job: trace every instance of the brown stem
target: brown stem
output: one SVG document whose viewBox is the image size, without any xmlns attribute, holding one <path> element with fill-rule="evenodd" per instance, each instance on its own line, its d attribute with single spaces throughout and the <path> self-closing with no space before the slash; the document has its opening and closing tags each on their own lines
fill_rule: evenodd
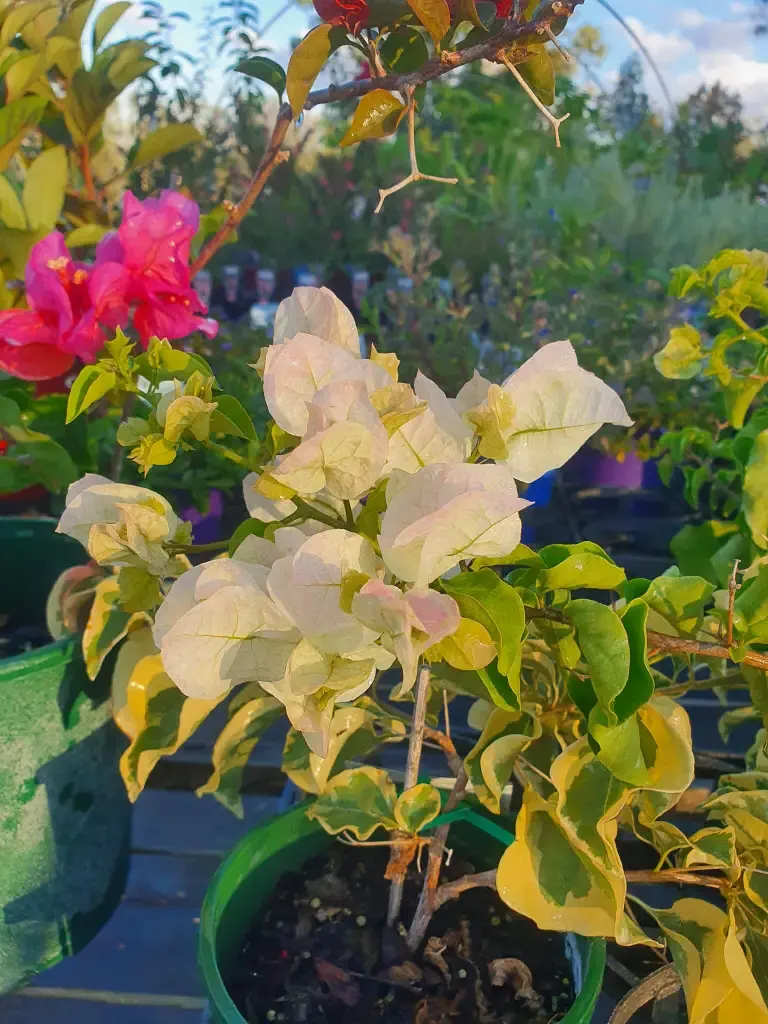
<svg viewBox="0 0 768 1024">
<path fill-rule="evenodd" d="M 556 19 L 570 15 L 584 0 L 561 0 L 557 14 L 550 10 L 532 22 L 522 23 L 510 19 L 502 30 L 484 41 L 457 52 L 445 51 L 429 60 L 423 67 L 413 72 L 376 77 L 362 81 L 354 81 L 309 93 L 304 106 L 305 111 L 318 105 L 358 98 L 376 89 L 405 93 L 411 88 L 415 88 L 460 67 L 482 59 L 494 59 L 500 48 L 506 47 L 524 36 L 526 41 L 541 42 L 537 37 L 546 36 L 546 31 Z"/>
<path fill-rule="evenodd" d="M 732 646 L 733 642 L 735 599 L 739 586 L 737 580 L 737 576 L 739 565 L 738 558 L 734 563 L 731 575 L 729 579 L 728 588 L 727 634 L 727 646 Z"/>
<path fill-rule="evenodd" d="M 706 657 L 729 660 L 732 656 L 729 647 L 725 645 L 686 639 L 659 633 L 653 630 L 647 630 L 647 641 L 649 648 L 656 651 L 674 654 L 693 654 Z M 563 613 L 553 609 L 525 607 L 526 620 L 543 619 L 567 624 L 569 620 Z M 748 651 L 740 661 L 768 672 L 768 655 L 753 651 Z"/>
<path fill-rule="evenodd" d="M 410 733 L 403 792 L 412 788 L 417 784 L 421 754 L 424 738 L 430 679 L 430 670 L 425 666 L 420 669 L 417 684 L 416 697 Z M 390 926 L 394 926 L 399 916 L 403 893 L 407 863 L 392 876 L 389 898 L 387 921 Z M 402 858 L 398 861 L 398 848 L 394 845 L 390 857 L 390 869 L 402 862 Z M 394 839 L 408 839 L 401 833 L 395 832 Z"/>
<path fill-rule="evenodd" d="M 722 879 L 709 875 L 700 875 L 695 872 L 672 869 L 657 870 L 637 870 L 624 872 L 628 883 L 647 884 L 656 884 L 660 882 L 666 882 L 684 884 L 689 884 L 718 889 L 726 889 L 729 885 L 728 879 Z"/>
<path fill-rule="evenodd" d="M 458 777 L 463 767 L 463 762 L 457 751 L 452 739 L 445 733 L 429 727 L 425 727 L 424 734 L 425 739 L 437 744 L 441 748 L 445 755 L 450 769 L 453 775 Z"/>
<path fill-rule="evenodd" d="M 292 121 L 292 113 L 289 105 L 282 104 L 267 150 L 259 164 L 245 194 L 240 201 L 230 212 L 225 222 L 210 240 L 205 244 L 190 268 L 190 274 L 192 278 L 202 270 L 241 222 L 264 187 L 275 167 L 289 158 L 290 154 L 281 148 L 289 127 Z"/>
<path fill-rule="evenodd" d="M 496 888 L 497 869 L 493 869 L 481 873 L 465 875 L 452 882 L 444 884 L 438 887 L 434 895 L 433 906 L 434 912 L 445 903 L 456 898 L 464 892 L 477 887 L 487 887 Z"/>
<path fill-rule="evenodd" d="M 88 200 L 94 203 L 98 201 L 96 190 L 93 178 L 89 150 L 86 142 L 81 149 L 81 168 L 83 175 L 86 193 Z"/>
<path fill-rule="evenodd" d="M 449 832 L 450 825 L 441 825 L 430 842 L 427 868 L 417 909 L 407 937 L 407 943 L 410 950 L 415 951 L 423 940 L 435 909 L 434 902 L 438 885 L 443 855 Z M 456 807 L 462 799 L 468 783 L 468 778 L 463 765 L 444 807 L 444 813 L 448 813 Z"/>
</svg>

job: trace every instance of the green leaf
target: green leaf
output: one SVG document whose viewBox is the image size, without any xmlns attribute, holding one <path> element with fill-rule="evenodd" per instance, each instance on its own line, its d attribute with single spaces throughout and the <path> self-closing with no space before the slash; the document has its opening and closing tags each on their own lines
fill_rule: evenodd
<svg viewBox="0 0 768 1024">
<path fill-rule="evenodd" d="M 540 722 L 524 712 L 510 712 L 495 708 L 491 713 L 476 744 L 463 761 L 475 795 L 492 814 L 500 814 L 502 793 L 511 776 L 517 756 L 542 732 Z"/>
<path fill-rule="evenodd" d="M 211 431 L 221 433 L 234 435 L 250 441 L 258 440 L 256 430 L 250 417 L 240 402 L 234 397 L 227 395 L 216 395 L 215 400 L 217 407 L 211 415 Z"/>
<path fill-rule="evenodd" d="M 499 671 L 498 660 L 491 663 L 484 668 L 479 668 L 475 671 L 484 684 L 485 690 L 482 697 L 489 697 L 496 706 L 506 711 L 520 711 L 520 670 L 522 659 L 522 646 L 511 666 L 508 674 L 503 674 Z"/>
<path fill-rule="evenodd" d="M 743 486 L 743 509 L 745 518 L 751 532 L 753 542 L 762 549 L 768 549 L 768 429 L 759 434 L 755 441 L 746 469 Z"/>
<path fill-rule="evenodd" d="M 664 575 L 652 581 L 642 596 L 651 609 L 661 616 L 680 633 L 694 637 L 700 629 L 705 608 L 715 589 L 714 585 L 700 576 L 674 576 Z"/>
<path fill-rule="evenodd" d="M 261 56 L 251 56 L 242 61 L 235 67 L 235 71 L 239 72 L 249 77 L 263 82 L 271 86 L 277 93 L 281 100 L 286 87 L 286 73 L 280 65 L 271 59 Z"/>
<path fill-rule="evenodd" d="M 137 372 L 151 380 L 172 380 L 176 378 L 185 382 L 195 371 L 206 377 L 214 377 L 210 366 L 203 358 L 195 353 L 190 353 L 172 347 L 168 341 L 152 338 L 147 351 L 136 359 Z"/>
<path fill-rule="evenodd" d="M 555 101 L 555 72 L 552 60 L 544 44 L 538 44 L 526 43 L 526 50 L 533 51 L 532 56 L 520 63 L 516 64 L 517 69 L 541 102 L 546 106 L 552 106 Z"/>
<path fill-rule="evenodd" d="M 256 744 L 271 725 L 281 717 L 284 712 L 283 705 L 276 699 L 265 694 L 248 701 L 231 714 L 214 745 L 212 755 L 213 771 L 207 782 L 196 790 L 197 796 L 211 794 L 238 817 L 243 818 L 243 806 L 240 793 L 243 771 Z"/>
<path fill-rule="evenodd" d="M 734 379 L 724 392 L 726 411 L 729 423 L 737 430 L 742 428 L 747 414 L 752 403 L 765 386 L 765 380 L 759 376 L 755 379 L 746 378 Z"/>
<path fill-rule="evenodd" d="M 358 531 L 372 540 L 377 540 L 380 530 L 380 516 L 387 508 L 386 489 L 387 479 L 380 481 L 368 495 L 362 508 L 358 514 L 356 522 Z"/>
<path fill-rule="evenodd" d="M 734 523 L 711 520 L 699 526 L 687 525 L 680 530 L 671 541 L 670 546 L 674 558 L 684 576 L 699 576 L 716 585 L 718 581 L 711 559 L 723 545 L 728 537 L 738 532 L 738 526 Z"/>
<path fill-rule="evenodd" d="M 694 288 L 704 283 L 703 279 L 697 270 L 693 267 L 689 265 L 683 265 L 673 269 L 671 276 L 669 288 L 669 294 L 674 297 L 683 298 Z"/>
<path fill-rule="evenodd" d="M 152 611 L 161 604 L 163 596 L 160 587 L 159 579 L 141 567 L 121 567 L 117 576 L 119 591 L 118 600 L 123 609 L 130 613 Z"/>
<path fill-rule="evenodd" d="M 0 110 L 0 170 L 4 169 L 27 131 L 30 127 L 39 123 L 47 106 L 47 98 L 40 96 L 25 96 L 3 106 Z"/>
<path fill-rule="evenodd" d="M 377 89 L 361 97 L 350 124 L 339 145 L 343 148 L 368 139 L 375 139 L 394 134 L 407 108 L 393 95 L 385 90 Z"/>
<path fill-rule="evenodd" d="M 647 703 L 654 691 L 654 683 L 648 660 L 646 631 L 647 627 L 648 606 L 643 599 L 638 598 L 629 602 L 621 611 L 621 621 L 627 633 L 630 651 L 630 665 L 627 683 L 621 694 L 615 699 L 614 708 L 621 722 Z"/>
<path fill-rule="evenodd" d="M 29 227 L 24 209 L 16 191 L 4 175 L 0 175 L 0 220 L 10 229 L 21 231 L 27 231 Z"/>
<path fill-rule="evenodd" d="M 575 626 L 578 643 L 588 667 L 597 704 L 606 712 L 609 720 L 618 721 L 619 716 L 614 703 L 625 687 L 629 676 L 630 658 L 629 642 L 626 631 L 619 616 L 609 607 L 587 599 L 581 599 L 570 602 L 564 609 L 565 615 Z"/>
<path fill-rule="evenodd" d="M 235 553 L 239 547 L 247 537 L 251 536 L 264 537 L 266 528 L 269 524 L 260 520 L 252 518 L 239 525 L 230 539 L 228 554 L 230 558 L 234 557 Z"/>
<path fill-rule="evenodd" d="M 401 830 L 410 834 L 417 834 L 425 828 L 437 817 L 441 810 L 441 799 L 439 791 L 429 783 L 421 783 L 403 792 L 398 799 L 394 809 L 394 814 L 397 824 Z"/>
<path fill-rule="evenodd" d="M 67 235 L 66 240 L 67 246 L 71 249 L 81 247 L 88 247 L 98 244 L 104 236 L 110 230 L 107 226 L 89 223 L 80 226 L 74 229 Z"/>
<path fill-rule="evenodd" d="M 398 825 L 394 815 L 397 793 L 394 784 L 385 770 L 371 767 L 362 767 L 343 771 L 329 780 L 324 790 L 307 810 L 307 816 L 318 821 L 326 831 L 332 834 L 350 831 L 360 842 L 368 839 L 377 828 L 382 827 L 389 830 L 396 830 Z"/>
<path fill-rule="evenodd" d="M 689 379 L 695 377 L 701 370 L 703 364 L 704 354 L 702 350 L 700 333 L 692 325 L 687 325 L 673 328 L 670 333 L 670 337 L 663 349 L 654 355 L 654 363 L 658 371 L 665 377 L 671 379 Z"/>
<path fill-rule="evenodd" d="M 8 397 L 0 395 L 0 427 L 16 426 L 21 424 L 21 410 L 17 402 Z"/>
<path fill-rule="evenodd" d="M 500 558 L 480 557 L 474 559 L 469 567 L 473 572 L 484 567 L 497 567 L 511 565 L 517 565 L 537 569 L 544 568 L 545 564 L 540 555 L 532 549 L 523 544 L 519 544 L 511 554 Z"/>
<path fill-rule="evenodd" d="M 118 21 L 134 4 L 128 0 L 122 0 L 112 4 L 100 12 L 95 21 L 93 32 L 93 50 L 95 54 L 100 48 L 102 43 L 111 30 Z"/>
<path fill-rule="evenodd" d="M 499 670 L 505 675 L 513 669 L 514 662 L 519 656 L 522 638 L 525 628 L 525 612 L 521 599 L 513 587 L 503 581 L 490 569 L 486 568 L 471 574 L 464 573 L 443 581 L 443 589 L 456 600 L 462 615 L 484 625 L 497 647 Z"/>
<path fill-rule="evenodd" d="M 115 372 L 103 369 L 98 363 L 85 366 L 78 375 L 71 387 L 67 400 L 66 423 L 71 422 L 116 387 L 117 379 Z"/>
<path fill-rule="evenodd" d="M 420 69 L 429 58 L 429 52 L 423 36 L 417 29 L 411 26 L 401 25 L 388 34 L 379 49 L 379 53 L 386 68 L 393 73 L 406 73 Z"/>
<path fill-rule="evenodd" d="M 409 6 L 422 24 L 427 30 L 436 46 L 438 46 L 448 31 L 451 25 L 451 12 L 446 0 L 408 0 Z"/>
<path fill-rule="evenodd" d="M 158 159 L 193 145 L 198 145 L 205 140 L 197 128 L 189 123 L 177 123 L 159 127 L 144 138 L 140 143 L 138 149 L 129 164 L 130 169 L 134 170 L 147 165 Z"/>
<path fill-rule="evenodd" d="M 298 117 L 302 111 L 307 97 L 315 80 L 335 48 L 334 43 L 339 37 L 333 26 L 326 24 L 321 24 L 310 30 L 293 51 L 289 60 L 286 79 L 286 90 L 294 117 Z"/>
<path fill-rule="evenodd" d="M 480 16 L 474 0 L 458 0 L 455 12 L 455 19 L 457 26 L 464 22 L 469 22 L 476 28 L 483 30 L 487 32 L 490 25 L 485 23 Z M 492 16 L 495 17 L 495 5 Z"/>
<path fill-rule="evenodd" d="M 591 542 L 586 541 L 577 544 L 567 545 L 548 545 L 539 552 L 540 557 L 548 568 L 539 573 L 536 584 L 548 590 L 568 590 L 581 588 L 615 590 L 627 579 L 624 570 L 617 566 L 599 546 Z"/>
</svg>

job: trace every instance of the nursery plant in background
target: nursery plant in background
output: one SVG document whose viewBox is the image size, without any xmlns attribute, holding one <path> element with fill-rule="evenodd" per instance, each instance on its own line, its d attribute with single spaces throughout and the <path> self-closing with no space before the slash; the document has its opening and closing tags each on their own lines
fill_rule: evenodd
<svg viewBox="0 0 768 1024">
<path fill-rule="evenodd" d="M 694 780 L 690 728 L 678 697 L 692 689 L 764 680 L 768 657 L 762 653 L 764 568 L 722 604 L 708 579 L 675 569 L 655 580 L 630 580 L 596 544 L 551 545 L 536 552 L 520 544 L 518 481 L 527 482 L 562 464 L 604 423 L 631 425 L 618 395 L 579 365 L 569 342 L 547 344 L 499 386 L 475 375 L 453 400 L 421 373 L 412 386 L 400 381 L 394 353 L 361 357 L 353 317 L 328 290 L 299 289 L 279 307 L 273 342 L 257 362 L 271 421 L 264 444 L 215 442 L 242 470 L 250 516 L 212 558 L 189 568 L 185 558 L 207 553 L 189 544 L 171 507 L 156 493 L 89 475 L 71 487 L 59 529 L 84 543 L 102 572 L 89 624 L 89 649 L 102 652 L 123 631 L 114 677 L 116 719 L 132 741 L 120 764 L 129 793 L 136 798 L 158 758 L 174 750 L 215 707 L 228 699 L 227 721 L 214 748 L 214 772 L 202 789 L 238 811 L 241 771 L 255 744 L 276 719 L 289 718 L 283 770 L 314 799 L 292 813 L 288 845 L 266 826 L 256 841 L 294 866 L 325 847 L 321 829 L 355 846 L 347 870 L 389 847 L 375 891 L 389 890 L 388 908 L 380 912 L 337 893 L 332 920 L 311 886 L 296 897 L 304 919 L 298 942 L 282 937 L 296 983 L 241 987 L 242 967 L 203 955 L 215 1008 L 257 1006 L 260 1013 L 319 997 L 367 1013 L 394 1002 L 407 1020 L 451 1004 L 460 1019 L 496 1018 L 506 983 L 531 1007 L 557 1008 L 520 966 L 500 965 L 521 952 L 519 945 L 497 951 L 493 963 L 476 963 L 467 947 L 499 950 L 476 925 L 448 941 L 444 908 L 489 899 L 488 917 L 508 907 L 545 929 L 658 947 L 648 928 L 655 921 L 681 976 L 691 1021 L 710 983 L 723 1022 L 740 1006 L 763 1020 L 768 982 L 760 966 L 768 921 L 760 880 L 765 869 L 763 738 L 755 745 L 749 772 L 725 777 L 706 806 L 712 824 L 691 836 L 662 818 Z M 146 415 L 126 422 L 122 440 L 151 475 L 152 452 L 208 445 L 217 416 L 232 417 L 210 379 L 196 372 L 165 396 L 152 389 Z M 488 857 L 466 852 L 465 874 L 444 872 L 444 855 L 460 820 L 492 831 L 497 841 Z M 624 870 L 616 843 L 619 828 L 631 830 L 662 857 L 655 870 Z M 283 866 L 209 910 L 209 931 L 253 890 L 253 918 Z M 399 789 L 385 769 L 363 763 L 381 744 L 407 743 L 407 768 Z M 470 721 L 480 732 L 474 749 L 459 757 L 449 727 L 462 698 L 472 698 Z M 446 790 L 418 773 L 425 740 L 443 750 L 452 779 Z M 641 898 L 647 884 L 692 885 L 697 895 L 657 908 Z M 503 792 L 512 778 L 523 803 L 514 819 L 501 812 Z M 363 956 L 338 921 L 366 930 L 373 953 Z M 400 951 L 381 955 L 391 929 L 401 925 Z M 258 933 L 278 941 L 268 905 Z M 476 973 L 464 997 L 461 981 L 468 960 Z M 332 933 L 336 960 L 319 953 Z M 245 941 L 250 922 L 243 915 L 237 941 Z M 444 930 L 429 932 L 439 908 Z M 513 925 L 501 942 L 516 943 Z"/>
<path fill-rule="evenodd" d="M 695 384 L 702 379 L 710 381 L 718 403 L 718 422 L 712 430 L 698 423 L 664 435 L 656 447 L 660 471 L 668 481 L 675 468 L 681 470 L 685 480 L 685 497 L 705 522 L 685 526 L 673 541 L 673 552 L 682 568 L 691 569 L 723 587 L 739 579 L 749 579 L 759 574 L 768 544 L 768 507 L 766 503 L 766 453 L 768 449 L 768 424 L 764 402 L 765 368 L 768 338 L 764 322 L 768 307 L 766 287 L 768 255 L 760 250 L 724 250 L 702 267 L 681 266 L 674 271 L 672 287 L 675 294 L 689 301 L 698 300 L 705 304 L 706 314 L 700 328 L 688 322 L 672 328 L 667 345 L 654 357 L 657 368 L 665 377 Z"/>
</svg>

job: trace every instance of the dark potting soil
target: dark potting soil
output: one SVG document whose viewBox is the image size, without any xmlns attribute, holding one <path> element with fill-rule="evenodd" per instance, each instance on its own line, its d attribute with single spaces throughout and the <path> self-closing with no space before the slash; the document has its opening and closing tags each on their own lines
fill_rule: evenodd
<svg viewBox="0 0 768 1024">
<path fill-rule="evenodd" d="M 385 927 L 389 884 L 383 878 L 387 862 L 387 849 L 337 846 L 329 854 L 308 861 L 301 873 L 286 874 L 278 882 L 243 945 L 226 986 L 248 1024 L 276 1021 L 288 1024 L 525 1024 L 550 1021 L 568 1009 L 574 997 L 562 936 L 539 931 L 532 922 L 511 912 L 490 888 L 476 888 L 443 905 L 433 917 L 424 946 L 411 956 L 400 933 Z M 412 871 L 406 883 L 402 919 L 411 921 L 422 879 Z M 457 878 L 477 868 L 454 857 L 442 880 Z"/>
<path fill-rule="evenodd" d="M 51 643 L 51 635 L 45 626 L 10 626 L 7 622 L 3 622 L 4 617 L 0 614 L 0 660 L 6 658 L 31 651 Z"/>
</svg>

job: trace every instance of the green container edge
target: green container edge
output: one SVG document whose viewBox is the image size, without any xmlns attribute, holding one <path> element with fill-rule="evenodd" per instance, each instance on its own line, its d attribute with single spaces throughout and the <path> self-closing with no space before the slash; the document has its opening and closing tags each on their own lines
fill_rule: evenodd
<svg viewBox="0 0 768 1024">
<path fill-rule="evenodd" d="M 325 833 L 320 825 L 306 816 L 307 800 L 293 809 L 273 817 L 257 826 L 238 843 L 216 872 L 207 890 L 202 906 L 198 942 L 198 962 L 203 980 L 205 992 L 210 1004 L 211 1020 L 217 1024 L 247 1024 L 227 991 L 219 968 L 220 928 L 224 915 L 241 888 L 271 860 L 292 847 L 314 845 L 318 851 L 332 842 L 332 837 Z M 602 938 L 573 937 L 586 948 L 586 964 L 581 987 L 572 1005 L 561 1019 L 563 1024 L 589 1024 L 601 991 L 606 964 L 606 940 Z M 286 866 L 277 870 L 277 876 L 293 867 L 288 858 L 281 858 Z M 237 937 L 237 944 L 243 940 L 244 932 Z M 310 850 L 304 860 L 316 851 Z"/>
<path fill-rule="evenodd" d="M 61 933 L 59 949 L 54 953 L 42 953 L 36 962 L 31 962 L 9 982 L 0 980 L 0 995 L 9 994 L 35 977 L 85 948 L 110 920 L 121 901 L 126 887 L 130 866 L 130 837 L 131 807 L 128 801 L 119 817 L 124 825 L 121 845 L 101 901 L 78 919 L 76 931 Z M 44 590 L 45 594 L 59 573 L 72 566 L 87 563 L 87 557 L 79 544 L 68 537 L 54 533 L 58 518 L 43 515 L 34 517 L 18 516 L 0 516 L 0 537 L 4 544 L 15 530 L 23 530 L 25 543 L 33 542 L 37 546 L 55 541 L 55 556 L 46 562 L 48 580 Z M 29 651 L 0 659 L 0 695 L 9 696 L 11 687 L 38 673 L 66 667 L 78 653 L 79 637 L 68 636 Z"/>
</svg>

